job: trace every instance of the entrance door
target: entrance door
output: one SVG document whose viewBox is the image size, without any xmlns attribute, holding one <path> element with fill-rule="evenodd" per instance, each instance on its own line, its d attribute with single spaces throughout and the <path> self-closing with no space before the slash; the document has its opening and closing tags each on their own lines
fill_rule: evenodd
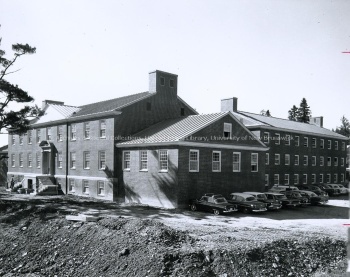
<svg viewBox="0 0 350 277">
<path fill-rule="evenodd" d="M 42 174 L 49 174 L 50 164 L 50 152 L 48 152 L 44 151 L 43 153 L 42 151 Z"/>
</svg>

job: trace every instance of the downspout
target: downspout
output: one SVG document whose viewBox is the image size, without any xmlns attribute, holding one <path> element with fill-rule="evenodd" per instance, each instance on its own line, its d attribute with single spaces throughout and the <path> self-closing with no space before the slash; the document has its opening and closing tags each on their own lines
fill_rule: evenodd
<svg viewBox="0 0 350 277">
<path fill-rule="evenodd" d="M 68 137 L 69 137 L 68 128 L 68 121 L 66 124 L 66 172 L 65 177 L 66 181 L 65 179 L 66 187 L 66 194 L 68 194 L 68 161 L 69 163 L 68 157 L 69 153 L 68 152 L 68 140 L 69 142 Z"/>
</svg>

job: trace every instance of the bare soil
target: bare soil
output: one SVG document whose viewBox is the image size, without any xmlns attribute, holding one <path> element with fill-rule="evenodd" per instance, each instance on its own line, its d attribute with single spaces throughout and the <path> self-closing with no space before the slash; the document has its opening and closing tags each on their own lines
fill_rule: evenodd
<svg viewBox="0 0 350 277">
<path fill-rule="evenodd" d="M 17 195 L 0 192 L 0 276 L 222 276 L 322 276 L 331 276 L 345 276 L 346 266 L 346 249 L 348 214 L 348 197 L 333 199 L 327 205 L 288 209 L 279 211 L 248 215 L 237 213 L 231 215 L 217 216 L 206 213 L 183 210 L 168 210 L 139 205 L 122 205 L 111 202 L 71 196 L 34 197 L 26 195 Z M 83 222 L 67 221 L 66 215 L 82 214 L 99 216 L 99 220 L 95 222 Z"/>
</svg>

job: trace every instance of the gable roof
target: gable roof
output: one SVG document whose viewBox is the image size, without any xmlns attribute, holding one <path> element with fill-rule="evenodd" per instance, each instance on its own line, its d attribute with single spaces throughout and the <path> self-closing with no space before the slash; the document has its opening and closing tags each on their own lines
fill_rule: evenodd
<svg viewBox="0 0 350 277">
<path fill-rule="evenodd" d="M 283 119 L 274 117 L 270 117 L 252 113 L 239 111 L 240 112 L 233 113 L 236 118 L 242 118 L 244 125 L 248 127 L 260 126 L 271 127 L 293 131 L 325 136 L 327 136 L 342 139 L 349 139 L 345 137 L 332 131 L 325 128 L 312 124 L 293 121 L 287 119 Z"/>
</svg>

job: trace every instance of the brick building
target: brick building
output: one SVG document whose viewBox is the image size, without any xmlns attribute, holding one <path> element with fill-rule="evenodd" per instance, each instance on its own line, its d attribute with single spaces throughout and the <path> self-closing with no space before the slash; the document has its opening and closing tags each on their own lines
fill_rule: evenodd
<svg viewBox="0 0 350 277">
<path fill-rule="evenodd" d="M 7 181 L 8 163 L 8 146 L 6 145 L 1 147 L 0 148 L 0 186 L 5 186 L 7 185 Z"/>
</svg>

